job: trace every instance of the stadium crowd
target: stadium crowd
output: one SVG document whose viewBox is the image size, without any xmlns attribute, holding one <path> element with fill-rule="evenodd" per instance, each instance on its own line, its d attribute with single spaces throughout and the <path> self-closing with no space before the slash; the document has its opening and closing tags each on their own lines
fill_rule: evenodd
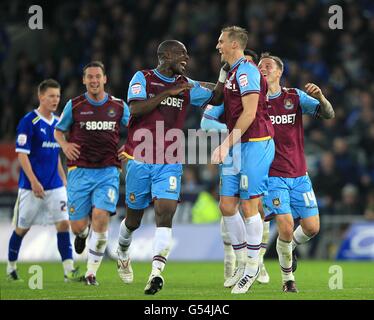
<svg viewBox="0 0 374 320">
<path fill-rule="evenodd" d="M 306 117 L 304 122 L 306 151 L 309 170 L 322 214 L 341 214 L 364 215 L 369 219 L 374 219 L 374 113 L 373 109 L 374 89 L 373 77 L 374 71 L 374 3 L 368 0 L 346 1 L 341 4 L 344 12 L 343 21 L 343 30 L 330 30 L 328 21 L 331 15 L 328 11 L 329 6 L 339 1 L 316 0 L 296 1 L 206 1 L 141 0 L 67 1 L 56 3 L 46 3 L 43 7 L 44 30 L 29 30 L 25 21 L 29 18 L 27 1 L 15 0 L 0 5 L 2 14 L 0 25 L 0 81 L 3 85 L 0 94 L 0 102 L 2 113 L 0 121 L 0 142 L 14 142 L 16 125 L 24 114 L 36 107 L 37 99 L 34 93 L 38 83 L 47 78 L 53 78 L 59 81 L 62 87 L 61 111 L 68 98 L 81 94 L 84 88 L 81 83 L 82 67 L 91 60 L 102 60 L 106 66 L 109 79 L 107 89 L 111 94 L 123 98 L 127 96 L 128 83 L 136 70 L 157 66 L 156 47 L 163 39 L 178 39 L 186 45 L 190 58 L 187 74 L 194 79 L 216 82 L 221 63 L 219 55 L 215 48 L 221 28 L 226 25 L 239 25 L 249 30 L 249 47 L 259 53 L 267 51 L 282 58 L 285 63 L 283 86 L 303 88 L 307 82 L 317 83 L 332 103 L 336 112 L 336 119 L 320 122 Z M 211 187 L 218 175 L 214 166 L 186 166 L 182 190 L 200 191 Z M 39 32 L 40 44 L 28 47 L 22 46 L 19 34 L 15 30 L 30 34 Z M 199 128 L 201 113 L 192 111 L 186 124 L 186 128 Z"/>
</svg>

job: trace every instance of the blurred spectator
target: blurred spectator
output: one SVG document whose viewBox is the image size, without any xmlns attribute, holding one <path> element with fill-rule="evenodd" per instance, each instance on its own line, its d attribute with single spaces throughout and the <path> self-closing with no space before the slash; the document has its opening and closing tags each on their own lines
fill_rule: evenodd
<svg viewBox="0 0 374 320">
<path fill-rule="evenodd" d="M 350 184 L 346 184 L 343 188 L 341 192 L 341 201 L 337 202 L 335 206 L 335 213 L 341 215 L 362 215 L 363 213 L 363 205 L 361 201 L 360 201 L 358 189 L 355 185 Z"/>
<path fill-rule="evenodd" d="M 374 189 L 371 189 L 368 194 L 367 196 L 366 203 L 366 207 L 364 211 L 364 215 L 367 220 L 373 220 L 374 222 Z"/>
</svg>

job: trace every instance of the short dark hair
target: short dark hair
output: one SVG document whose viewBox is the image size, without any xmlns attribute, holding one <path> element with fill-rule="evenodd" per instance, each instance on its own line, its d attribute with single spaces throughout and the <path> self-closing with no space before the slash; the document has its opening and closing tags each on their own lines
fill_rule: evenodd
<svg viewBox="0 0 374 320">
<path fill-rule="evenodd" d="M 260 60 L 265 59 L 263 58 L 268 58 L 274 60 L 278 68 L 283 72 L 284 70 L 284 64 L 282 60 L 277 56 L 272 55 L 268 52 L 265 52 L 261 54 L 261 56 Z"/>
<path fill-rule="evenodd" d="M 259 61 L 258 56 L 258 54 L 253 50 L 249 49 L 245 49 L 244 51 L 244 55 L 248 55 L 252 57 L 253 62 L 257 65 Z"/>
<path fill-rule="evenodd" d="M 43 94 L 49 88 L 55 88 L 60 89 L 61 87 L 59 83 L 55 80 L 53 79 L 45 79 L 47 80 L 43 80 L 38 86 L 38 94 Z"/>
<path fill-rule="evenodd" d="M 93 61 L 84 66 L 83 71 L 83 75 L 85 75 L 85 72 L 87 68 L 92 67 L 98 67 L 102 69 L 104 75 L 106 75 L 105 67 L 104 64 L 100 61 Z"/>
</svg>

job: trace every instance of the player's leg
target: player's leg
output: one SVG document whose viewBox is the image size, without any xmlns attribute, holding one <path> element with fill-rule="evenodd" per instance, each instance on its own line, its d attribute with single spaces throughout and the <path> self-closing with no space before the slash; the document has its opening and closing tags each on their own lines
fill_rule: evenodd
<svg viewBox="0 0 374 320">
<path fill-rule="evenodd" d="M 246 233 L 243 219 L 238 209 L 239 199 L 239 184 L 240 180 L 239 175 L 235 169 L 235 168 L 226 167 L 224 163 L 220 168 L 220 201 L 219 205 L 227 234 L 234 252 L 236 262 L 236 266 L 232 275 L 225 280 L 224 285 L 226 287 L 233 287 L 243 274 L 246 261 Z M 225 260 L 224 265 L 228 262 Z"/>
<path fill-rule="evenodd" d="M 298 292 L 295 283 L 295 279 L 292 270 L 292 240 L 294 224 L 292 214 L 277 214 L 276 219 L 278 231 L 279 237 L 278 235 L 276 247 L 278 255 L 280 265 L 284 292 Z"/>
<path fill-rule="evenodd" d="M 75 169 L 69 170 L 67 176 L 67 199 L 68 197 L 67 205 L 71 229 L 75 236 L 74 247 L 76 253 L 81 254 L 84 250 L 86 246 L 86 241 L 89 234 L 90 223 L 89 216 L 92 210 L 91 194 L 96 183 L 89 172 L 93 169 L 76 168 Z"/>
<path fill-rule="evenodd" d="M 128 160 L 126 166 L 126 177 L 125 181 L 126 185 L 126 204 L 127 206 L 125 219 L 121 222 L 117 252 L 118 257 L 117 264 L 117 269 L 119 276 L 124 283 L 128 284 L 133 282 L 133 271 L 132 269 L 129 251 L 132 239 L 132 234 L 140 225 L 144 213 L 144 209 L 148 207 L 151 200 L 151 188 L 150 165 L 133 160 Z"/>
<path fill-rule="evenodd" d="M 88 240 L 87 268 L 85 276 L 87 285 L 98 285 L 98 282 L 96 280 L 96 274 L 99 268 L 101 263 L 104 256 L 107 245 L 108 235 L 108 229 L 110 217 L 110 213 L 104 209 L 94 208 L 92 212 L 91 233 L 90 237 Z"/>
<path fill-rule="evenodd" d="M 264 210 L 262 205 L 262 201 L 260 201 L 259 206 L 259 211 L 261 215 L 261 217 L 263 221 L 263 234 L 261 242 L 261 247 L 259 253 L 259 261 L 260 273 L 257 279 L 259 283 L 265 284 L 269 283 L 270 279 L 269 275 L 265 267 L 264 260 L 264 256 L 266 252 L 267 246 L 269 239 L 270 225 L 270 221 L 265 221 L 265 215 Z"/>
<path fill-rule="evenodd" d="M 302 176 L 294 179 L 293 187 L 291 193 L 291 205 L 292 211 L 295 217 L 300 218 L 300 225 L 294 230 L 292 242 L 293 258 L 293 271 L 295 271 L 297 267 L 296 252 L 295 250 L 298 245 L 306 243 L 311 239 L 318 234 L 320 227 L 319 213 L 316 199 L 309 176 Z"/>
<path fill-rule="evenodd" d="M 271 139 L 266 141 L 242 143 L 241 152 L 240 187 L 240 191 L 241 207 L 244 218 L 246 232 L 247 246 L 247 258 L 245 270 L 243 276 L 233 288 L 232 293 L 246 293 L 257 279 L 260 270 L 259 265 L 259 255 L 263 233 L 263 224 L 259 210 L 259 207 L 262 195 L 267 193 L 268 187 L 268 175 L 269 169 L 274 157 L 275 148 L 273 139 Z"/>
<path fill-rule="evenodd" d="M 224 280 L 225 282 L 228 278 L 232 277 L 235 269 L 236 261 L 235 254 L 232 246 L 230 237 L 226 227 L 224 223 L 224 220 L 222 216 L 220 224 L 221 229 L 221 236 L 223 241 L 224 251 Z"/>
<path fill-rule="evenodd" d="M 54 223 L 57 231 L 57 246 L 61 257 L 64 273 L 64 278 L 65 282 L 72 281 L 79 281 L 80 277 L 79 272 L 74 267 L 72 248 L 70 238 L 70 230 L 69 217 L 67 211 L 67 195 L 65 186 L 59 188 L 46 191 L 44 199 L 48 215 L 46 213 L 45 218 L 49 217 L 47 221 L 44 222 L 47 224 Z"/>
<path fill-rule="evenodd" d="M 21 280 L 19 277 L 17 270 L 17 265 L 18 257 L 23 238 L 27 233 L 29 230 L 29 228 L 27 229 L 16 227 L 11 236 L 9 241 L 8 252 L 8 260 L 7 267 L 6 271 L 8 280 L 15 280 L 13 281 Z"/>
<path fill-rule="evenodd" d="M 144 213 L 144 209 L 137 210 L 127 207 L 126 214 L 126 218 L 122 220 L 120 227 L 120 231 L 118 243 L 117 253 L 118 257 L 117 264 L 118 273 L 120 277 L 124 283 L 128 284 L 132 283 L 134 278 L 131 263 L 130 257 L 129 250 L 132 240 L 132 235 L 135 230 L 140 226 L 142 218 Z"/>
<path fill-rule="evenodd" d="M 151 170 L 152 194 L 152 198 L 155 199 L 154 204 L 155 212 L 156 230 L 154 239 L 152 269 L 148 281 L 144 290 L 145 294 L 154 294 L 161 290 L 164 284 L 164 280 L 161 274 L 164 269 L 171 250 L 172 242 L 172 220 L 176 210 L 180 194 L 181 187 L 182 165 L 180 164 L 155 164 L 150 166 Z"/>
<path fill-rule="evenodd" d="M 87 285 L 98 285 L 96 278 L 96 274 L 99 268 L 106 250 L 108 238 L 108 229 L 111 214 L 115 214 L 119 193 L 119 170 L 115 167 L 108 167 L 101 169 L 96 169 L 90 173 L 96 182 L 95 188 L 92 195 L 92 204 L 93 206 L 91 222 L 91 235 L 88 241 L 88 249 L 87 270 L 85 276 Z"/>
<path fill-rule="evenodd" d="M 14 209 L 13 224 L 15 225 L 15 229 L 12 234 L 9 241 L 8 255 L 7 274 L 9 280 L 19 280 L 17 269 L 17 265 L 18 257 L 22 242 L 24 237 L 34 223 L 37 217 L 39 212 L 42 212 L 44 203 L 42 199 L 35 197 L 32 191 L 24 189 L 20 189 L 18 192 L 18 196 L 15 205 Z"/>
</svg>

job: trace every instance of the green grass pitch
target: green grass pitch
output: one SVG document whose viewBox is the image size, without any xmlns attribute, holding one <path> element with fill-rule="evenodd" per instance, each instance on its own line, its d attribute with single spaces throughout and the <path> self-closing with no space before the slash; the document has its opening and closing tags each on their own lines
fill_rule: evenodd
<svg viewBox="0 0 374 320">
<path fill-rule="evenodd" d="M 115 261 L 105 260 L 101 266 L 97 276 L 100 286 L 96 287 L 90 287 L 80 283 L 63 283 L 62 268 L 61 263 L 39 263 L 43 271 L 43 289 L 30 289 L 28 285 L 31 275 L 29 267 L 38 263 L 18 263 L 19 273 L 24 282 L 9 282 L 5 276 L 5 263 L 0 264 L 1 275 L 0 279 L 1 299 L 60 299 L 83 300 L 97 299 L 152 300 L 247 300 L 253 299 L 268 300 L 296 300 L 318 299 L 326 300 L 330 299 L 339 300 L 343 299 L 356 300 L 374 299 L 374 289 L 373 262 L 308 261 L 299 261 L 298 269 L 295 274 L 299 293 L 281 293 L 281 282 L 278 262 L 274 260 L 266 260 L 265 263 L 271 279 L 269 284 L 265 285 L 255 284 L 246 295 L 232 295 L 229 289 L 223 288 L 223 263 L 217 262 L 168 262 L 163 274 L 165 279 L 164 288 L 154 296 L 147 296 L 142 293 L 149 274 L 151 263 L 133 262 L 134 276 L 134 283 L 130 285 L 123 284 L 117 274 Z M 333 290 L 329 289 L 329 282 L 336 273 L 329 273 L 330 267 L 334 265 L 341 266 L 343 288 Z M 80 263 L 81 270 L 85 270 L 85 264 Z"/>
</svg>

